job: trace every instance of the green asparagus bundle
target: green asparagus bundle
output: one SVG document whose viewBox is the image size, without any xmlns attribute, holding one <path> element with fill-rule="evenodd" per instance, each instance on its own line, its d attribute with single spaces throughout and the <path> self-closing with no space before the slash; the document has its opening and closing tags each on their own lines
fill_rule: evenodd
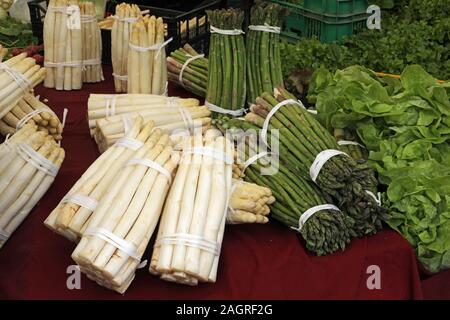
<svg viewBox="0 0 450 320">
<path fill-rule="evenodd" d="M 284 224 L 298 231 L 305 240 L 307 249 L 319 255 L 330 254 L 340 249 L 344 250 L 346 246 L 355 235 L 352 229 L 353 219 L 332 205 L 332 198 L 322 193 L 317 186 L 291 170 L 281 162 L 278 165 L 278 170 L 272 175 L 264 175 L 262 170 L 269 165 L 266 158 L 261 158 L 259 162 L 255 161 L 245 168 L 245 180 L 270 188 L 277 201 L 270 205 L 272 217 Z M 222 120 L 222 125 L 225 129 L 232 128 L 239 128 L 247 132 L 257 132 L 259 128 L 247 122 L 237 119 L 227 119 L 226 121 Z M 250 159 L 249 152 L 256 154 L 258 149 L 249 139 L 245 139 L 245 160 Z M 308 214 L 312 209 L 316 212 Z"/>
<path fill-rule="evenodd" d="M 228 114 L 235 116 L 239 116 L 243 114 L 243 109 L 246 99 L 246 67 L 245 46 L 243 36 L 242 25 L 244 17 L 244 12 L 240 9 L 232 9 L 211 10 L 206 11 L 210 24 L 211 34 L 209 52 L 209 74 L 207 84 L 206 104 L 213 111 L 217 113 Z"/>
<path fill-rule="evenodd" d="M 385 217 L 385 210 L 380 205 L 374 194 L 376 192 L 377 182 L 374 171 L 361 161 L 357 161 L 349 156 L 339 153 L 339 146 L 332 135 L 314 119 L 312 115 L 294 101 L 292 95 L 282 88 L 276 88 L 273 95 L 266 92 L 256 99 L 256 103 L 251 108 L 251 112 L 244 117 L 247 121 L 261 128 L 262 136 L 267 135 L 266 142 L 270 147 L 271 129 L 279 129 L 280 143 L 280 159 L 287 164 L 291 170 L 316 183 L 323 193 L 332 196 L 339 208 L 351 216 L 355 221 L 353 228 L 357 236 L 362 236 L 376 233 L 382 226 L 382 221 Z M 271 110 L 285 100 L 285 104 L 273 113 L 269 121 L 265 121 Z"/>
<path fill-rule="evenodd" d="M 201 97 L 205 97 L 206 95 L 208 72 L 208 59 L 201 55 L 188 44 L 185 44 L 183 48 L 180 48 L 171 53 L 167 60 L 168 76 L 169 80 L 181 86 L 187 90 Z"/>
<path fill-rule="evenodd" d="M 336 138 L 337 142 L 340 147 L 340 149 L 349 155 L 356 160 L 363 159 L 367 159 L 367 152 L 364 146 L 355 140 L 357 140 L 355 136 L 351 131 L 344 129 L 334 129 L 334 137 Z"/>
<path fill-rule="evenodd" d="M 246 44 L 247 54 L 247 75 L 248 101 L 255 101 L 256 97 L 266 91 L 271 93 L 276 86 L 283 86 L 283 78 L 281 66 L 280 49 L 280 39 L 279 35 L 282 23 L 287 13 L 286 9 L 277 4 L 272 4 L 265 2 L 258 2 L 251 8 L 250 25 L 247 34 Z"/>
</svg>

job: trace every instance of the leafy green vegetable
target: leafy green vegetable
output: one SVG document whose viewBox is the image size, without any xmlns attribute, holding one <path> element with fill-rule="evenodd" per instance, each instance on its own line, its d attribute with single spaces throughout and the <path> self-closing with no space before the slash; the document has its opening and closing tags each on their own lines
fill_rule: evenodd
<svg viewBox="0 0 450 320">
<path fill-rule="evenodd" d="M 441 85 L 420 66 L 414 65 L 405 68 L 399 80 L 392 79 L 388 81 L 376 77 L 372 71 L 360 66 L 354 66 L 331 73 L 322 67 L 313 74 L 309 96 L 315 102 L 319 121 L 330 130 L 339 129 L 354 130 L 369 151 L 368 163 L 378 172 L 380 183 L 386 185 L 385 203 L 389 210 L 388 224 L 403 235 L 416 250 L 419 260 L 430 272 L 436 272 L 450 267 L 450 100 L 446 86 Z"/>
<path fill-rule="evenodd" d="M 8 16 L 8 17 L 0 20 L 0 44 L 6 48 L 10 48 L 17 47 L 22 48 L 26 47 L 31 44 L 37 44 L 37 39 L 33 35 L 31 25 L 22 23 L 19 21 Z"/>
</svg>

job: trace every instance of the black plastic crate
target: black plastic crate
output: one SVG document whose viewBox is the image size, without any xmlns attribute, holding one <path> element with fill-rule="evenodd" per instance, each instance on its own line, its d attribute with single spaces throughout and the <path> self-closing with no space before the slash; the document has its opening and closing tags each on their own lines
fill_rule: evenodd
<svg viewBox="0 0 450 320">
<path fill-rule="evenodd" d="M 38 40 L 39 44 L 43 43 L 43 27 L 44 19 L 48 2 L 47 0 L 33 0 L 28 3 L 33 34 Z"/>
</svg>

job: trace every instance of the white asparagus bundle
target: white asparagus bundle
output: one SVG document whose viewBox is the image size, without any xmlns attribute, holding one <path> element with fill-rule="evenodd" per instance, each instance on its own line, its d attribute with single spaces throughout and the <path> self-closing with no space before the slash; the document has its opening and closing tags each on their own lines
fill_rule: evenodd
<svg viewBox="0 0 450 320">
<path fill-rule="evenodd" d="M 22 53 L 0 64 L 0 119 L 4 117 L 17 103 L 22 98 L 24 94 L 28 93 L 32 88 L 44 80 L 46 72 L 46 69 L 38 66 L 33 58 L 27 58 L 27 53 Z"/>
<path fill-rule="evenodd" d="M 141 130 L 143 120 L 139 116 L 136 120 L 124 140 L 118 143 L 109 149 L 98 158 L 86 171 L 69 191 L 63 199 L 58 205 L 50 214 L 44 223 L 50 229 L 62 235 L 71 241 L 78 242 L 86 228 L 90 220 L 91 216 L 102 196 L 103 196 L 113 180 L 124 164 L 132 157 L 139 153 L 144 152 L 147 147 L 153 144 L 161 137 L 161 130 L 155 130 L 151 133 L 154 127 L 152 122 L 148 122 Z"/>
<path fill-rule="evenodd" d="M 170 107 L 178 106 L 189 107 L 199 106 L 199 99 L 189 98 L 185 99 L 160 95 L 144 94 L 119 94 L 115 95 L 105 94 L 90 94 L 88 101 L 88 114 L 89 126 L 91 130 L 95 128 L 97 120 L 120 114 L 148 110 L 153 108 Z"/>
<path fill-rule="evenodd" d="M 38 127 L 38 131 L 47 131 L 57 141 L 62 140 L 63 125 L 57 116 L 50 108 L 31 93 L 26 93 L 18 102 L 0 121 L 0 134 L 4 136 L 13 134 L 27 123 L 35 123 Z"/>
<path fill-rule="evenodd" d="M 37 125 L 29 123 L 25 125 L 22 129 L 18 130 L 12 137 L 0 146 L 0 249 L 11 235 L 22 222 L 51 185 L 65 156 L 64 150 L 55 142 L 55 140 L 44 131 L 37 131 Z"/>
<path fill-rule="evenodd" d="M 46 15 L 44 21 L 44 40 L 45 60 L 44 64 L 48 70 L 47 75 L 44 82 L 44 86 L 48 88 L 54 88 L 58 90 L 77 90 L 82 88 L 82 65 L 83 67 L 82 56 L 82 39 L 80 9 L 78 5 L 78 0 L 50 0 Z"/>
<path fill-rule="evenodd" d="M 255 223 L 259 223 L 263 224 L 268 222 L 267 216 L 269 215 L 270 211 L 269 205 L 273 203 L 275 199 L 270 189 L 259 185 L 241 180 L 234 180 L 233 185 L 231 198 L 229 202 L 227 217 L 227 223 L 230 224 Z"/>
<path fill-rule="evenodd" d="M 160 275 L 162 279 L 195 286 L 198 282 L 215 282 L 216 278 L 221 245 L 225 226 L 227 207 L 231 191 L 232 177 L 233 150 L 232 143 L 221 135 L 218 130 L 212 129 L 206 132 L 204 136 L 197 134 L 192 137 L 185 138 L 183 152 L 178 171 L 171 188 L 163 212 L 149 270 L 153 274 Z"/>
<path fill-rule="evenodd" d="M 143 16 L 137 5 L 122 3 L 116 6 L 116 12 L 114 18 L 115 19 L 111 33 L 111 54 L 115 87 L 115 92 L 127 92 L 128 59 L 129 41 L 131 34 L 131 24 L 135 22 L 139 17 Z"/>
<path fill-rule="evenodd" d="M 120 293 L 124 293 L 133 279 L 143 254 L 149 242 L 158 221 L 168 191 L 179 160 L 178 154 L 173 152 L 168 134 L 163 134 L 157 141 L 147 142 L 139 151 L 132 160 L 125 164 L 99 203 L 91 218 L 88 226 L 75 250 L 72 254 L 72 258 L 89 277 L 101 285 Z"/>
<path fill-rule="evenodd" d="M 84 83 L 92 83 L 99 82 L 104 80 L 101 63 L 102 51 L 102 45 L 100 29 L 97 23 L 97 20 L 94 3 L 90 2 L 82 2 L 80 4 L 82 31 L 82 56 L 83 64 L 82 77 Z"/>
<path fill-rule="evenodd" d="M 100 119 L 96 121 L 96 127 L 93 132 L 93 136 L 99 148 L 100 152 L 103 152 L 126 134 L 127 130 L 127 122 L 132 121 L 140 116 L 144 118 L 144 123 L 148 121 L 153 121 L 156 127 L 167 132 L 174 137 L 174 141 L 177 141 L 177 137 L 189 134 L 196 131 L 205 132 L 211 125 L 210 110 L 204 106 L 192 107 L 187 108 L 183 107 L 169 108 L 165 107 L 159 108 L 153 108 L 149 110 L 122 114 Z"/>
<path fill-rule="evenodd" d="M 159 94 L 163 94 L 167 95 L 167 72 L 165 46 L 169 42 L 164 42 L 164 26 L 163 19 L 147 15 L 132 24 L 128 54 L 128 93 Z"/>
</svg>

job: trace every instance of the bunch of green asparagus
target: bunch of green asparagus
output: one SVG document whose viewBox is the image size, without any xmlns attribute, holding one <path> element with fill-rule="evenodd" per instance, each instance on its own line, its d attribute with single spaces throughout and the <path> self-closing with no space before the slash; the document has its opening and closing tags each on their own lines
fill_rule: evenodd
<svg viewBox="0 0 450 320">
<path fill-rule="evenodd" d="M 382 221 L 385 217 L 385 209 L 379 205 L 377 200 L 374 196 L 377 186 L 377 180 L 372 169 L 367 166 L 363 161 L 357 161 L 350 156 L 344 155 L 336 155 L 329 158 L 323 165 L 316 178 L 313 179 L 310 169 L 319 154 L 325 150 L 339 150 L 339 146 L 333 136 L 315 120 L 313 116 L 303 108 L 293 102 L 285 105 L 278 109 L 268 123 L 267 138 L 267 143 L 270 147 L 271 129 L 277 129 L 279 133 L 280 145 L 279 157 L 292 171 L 308 180 L 313 180 L 323 193 L 331 196 L 338 207 L 354 219 L 353 229 L 357 237 L 376 233 L 382 226 Z M 251 108 L 251 112 L 246 115 L 244 119 L 259 128 L 263 128 L 265 120 L 271 110 L 282 101 L 295 98 L 281 87 L 274 89 L 274 95 L 266 92 L 256 99 L 256 103 Z"/>
<path fill-rule="evenodd" d="M 243 37 L 243 33 L 241 30 L 244 17 L 244 12 L 240 9 L 232 9 L 211 10 L 206 11 L 210 23 L 211 33 L 209 52 L 209 64 L 208 68 L 209 72 L 206 99 L 207 102 L 223 109 L 232 110 L 239 110 L 244 107 L 246 99 L 246 67 L 245 46 Z"/>
<path fill-rule="evenodd" d="M 181 86 L 187 90 L 201 97 L 205 97 L 206 96 L 208 73 L 208 59 L 204 57 L 200 57 L 199 53 L 192 48 L 189 44 L 185 44 L 183 47 L 173 51 L 167 59 L 168 76 L 169 80 Z M 191 59 L 188 63 L 188 59 Z"/>
<path fill-rule="evenodd" d="M 287 9 L 276 4 L 259 1 L 251 8 L 250 25 L 247 34 L 246 44 L 247 54 L 247 74 L 248 96 L 249 101 L 254 101 L 256 97 L 266 91 L 271 93 L 276 86 L 283 86 L 283 78 L 281 66 L 280 49 L 279 45 L 280 41 L 279 32 L 284 19 L 287 13 Z"/>
</svg>

